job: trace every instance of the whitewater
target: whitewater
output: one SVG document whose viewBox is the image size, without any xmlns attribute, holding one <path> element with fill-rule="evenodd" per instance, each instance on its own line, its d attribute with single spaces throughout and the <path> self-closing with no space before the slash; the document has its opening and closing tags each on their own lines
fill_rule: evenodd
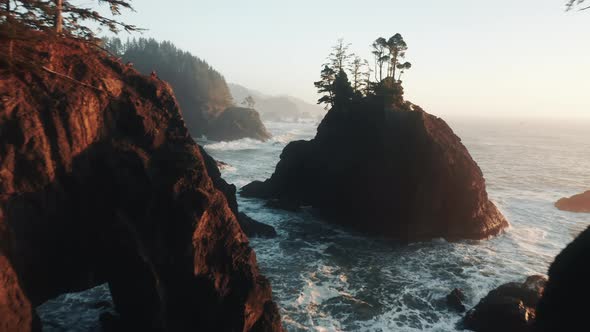
<svg viewBox="0 0 590 332">
<path fill-rule="evenodd" d="M 268 208 L 263 200 L 238 197 L 240 209 L 252 217 L 276 228 L 279 237 L 273 239 L 251 238 L 251 244 L 256 252 L 260 268 L 272 283 L 274 297 L 279 305 L 285 328 L 289 331 L 408 331 L 457 331 L 461 316 L 447 307 L 444 298 L 454 287 L 463 289 L 467 297 L 466 306 L 472 307 L 491 290 L 505 282 L 522 281 L 531 274 L 544 274 L 556 255 L 578 234 L 590 224 L 590 215 L 559 211 L 552 206 L 557 199 L 590 189 L 590 122 L 492 120 L 459 118 L 448 121 L 483 171 L 489 196 L 512 224 L 502 235 L 486 240 L 449 243 L 441 239 L 408 245 L 400 245 L 384 239 L 370 238 L 341 227 L 322 222 L 308 208 L 296 213 Z M 222 177 L 239 188 L 252 181 L 270 177 L 285 145 L 290 141 L 314 138 L 317 122 L 270 122 L 265 124 L 274 137 L 266 143 L 248 139 L 230 142 L 198 141 L 213 158 L 229 164 L 222 171 Z M 107 286 L 101 286 L 85 292 L 62 295 L 37 309 L 48 331 L 98 331 L 97 315 L 109 305 L 97 306 L 97 302 L 110 302 Z"/>
</svg>

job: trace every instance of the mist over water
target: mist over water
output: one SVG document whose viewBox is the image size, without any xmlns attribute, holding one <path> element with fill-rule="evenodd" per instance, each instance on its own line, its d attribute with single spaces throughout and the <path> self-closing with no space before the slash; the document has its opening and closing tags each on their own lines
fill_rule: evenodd
<svg viewBox="0 0 590 332">
<path fill-rule="evenodd" d="M 562 212 L 552 206 L 557 199 L 590 189 L 590 123 L 530 122 L 453 119 L 449 123 L 483 170 L 489 195 L 512 224 L 504 234 L 486 241 L 462 241 L 455 243 L 438 240 L 401 246 L 386 240 L 366 237 L 344 228 L 321 222 L 310 209 L 295 213 L 267 208 L 262 200 L 238 197 L 240 209 L 259 221 L 273 225 L 279 234 L 275 239 L 251 239 L 261 270 L 271 281 L 275 299 L 279 303 L 284 325 L 290 331 L 455 331 L 461 316 L 446 307 L 444 297 L 456 286 L 465 290 L 468 308 L 473 306 L 492 289 L 505 282 L 522 281 L 530 274 L 545 274 L 556 254 L 590 223 L 590 215 Z M 293 140 L 312 138 L 316 133 L 317 122 L 284 123 L 273 122 L 265 124 L 275 137 L 265 143 L 248 139 L 231 142 L 199 142 L 214 158 L 230 165 L 222 170 L 225 179 L 239 188 L 253 180 L 262 180 L 271 176 L 284 145 Z M 81 293 L 64 295 L 43 305 L 38 309 L 46 331 L 98 331 L 97 314 L 108 309 L 95 306 L 97 301 L 109 300 L 107 287 L 103 286 Z"/>
</svg>

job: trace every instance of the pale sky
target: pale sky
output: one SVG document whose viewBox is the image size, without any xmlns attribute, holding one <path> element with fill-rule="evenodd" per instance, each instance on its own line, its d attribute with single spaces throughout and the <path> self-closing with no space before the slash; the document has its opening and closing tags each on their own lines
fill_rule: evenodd
<svg viewBox="0 0 590 332">
<path fill-rule="evenodd" d="M 143 36 L 167 40 L 205 60 L 232 82 L 269 94 L 289 94 L 314 103 L 318 97 L 312 84 L 319 76 L 321 65 L 338 37 L 352 44 L 352 51 L 370 59 L 369 45 L 379 36 L 388 37 L 398 32 L 402 34 L 409 47 L 406 59 L 414 65 L 403 77 L 407 99 L 438 115 L 517 116 L 535 115 L 545 117 L 571 116 L 590 118 L 590 10 L 583 12 L 564 12 L 566 0 L 389 0 L 367 1 L 334 0 L 294 1 L 270 0 L 231 0 L 198 1 L 190 0 L 134 0 L 133 4 L 137 13 L 124 13 L 123 20 L 147 29 Z"/>
</svg>

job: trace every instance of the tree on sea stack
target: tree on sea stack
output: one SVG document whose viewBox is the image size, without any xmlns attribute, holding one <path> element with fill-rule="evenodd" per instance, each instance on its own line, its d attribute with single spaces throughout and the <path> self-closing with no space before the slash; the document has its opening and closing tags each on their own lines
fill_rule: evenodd
<svg viewBox="0 0 590 332">
<path fill-rule="evenodd" d="M 242 102 L 241 104 L 246 106 L 251 109 L 254 108 L 254 107 L 256 103 L 254 99 L 251 95 L 248 95 Z"/>
<path fill-rule="evenodd" d="M 388 39 L 380 37 L 373 42 L 371 52 L 374 56 L 375 65 L 374 74 L 375 81 L 371 80 L 371 69 L 368 61 L 348 52 L 350 44 L 345 44 L 341 38 L 333 48 L 328 58 L 328 64 L 324 65 L 321 74 L 321 81 L 313 82 L 319 93 L 323 94 L 318 101 L 318 104 L 326 104 L 326 108 L 333 107 L 341 108 L 350 103 L 367 103 L 372 104 L 381 103 L 385 109 L 395 110 L 404 104 L 403 95 L 403 89 L 401 85 L 401 76 L 412 67 L 411 63 L 403 60 L 408 47 L 401 34 L 397 33 Z M 383 77 L 384 68 L 387 76 Z"/>
<path fill-rule="evenodd" d="M 318 100 L 318 104 L 326 104 L 325 108 L 327 109 L 332 106 L 334 106 L 334 88 L 333 84 L 335 80 L 335 76 L 336 72 L 328 65 L 324 65 L 324 67 L 321 72 L 321 77 L 320 81 L 314 82 L 314 86 L 318 89 L 318 93 L 324 94 Z"/>
</svg>

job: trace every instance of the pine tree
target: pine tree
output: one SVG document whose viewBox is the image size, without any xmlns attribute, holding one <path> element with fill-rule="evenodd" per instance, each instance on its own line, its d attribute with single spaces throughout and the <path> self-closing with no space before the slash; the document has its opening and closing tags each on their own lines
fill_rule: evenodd
<svg viewBox="0 0 590 332">
<path fill-rule="evenodd" d="M 334 92 L 335 70 L 328 66 L 329 65 L 325 65 L 321 72 L 321 78 L 318 82 L 314 82 L 314 86 L 318 89 L 318 93 L 323 94 L 318 100 L 318 104 L 326 104 L 324 109 L 327 109 L 334 106 Z"/>
</svg>

